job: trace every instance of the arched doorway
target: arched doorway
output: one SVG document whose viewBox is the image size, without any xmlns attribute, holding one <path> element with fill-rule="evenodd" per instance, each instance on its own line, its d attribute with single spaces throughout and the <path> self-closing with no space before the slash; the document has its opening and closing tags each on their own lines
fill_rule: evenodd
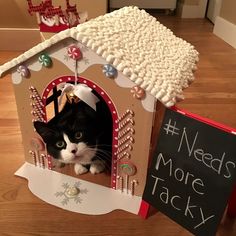
<svg viewBox="0 0 236 236">
<path fill-rule="evenodd" d="M 58 90 L 58 86 L 62 83 L 74 83 L 77 78 L 77 83 L 84 84 L 85 84 L 97 93 L 105 102 L 110 111 L 112 118 L 113 122 L 112 143 L 112 150 L 111 173 L 111 188 L 116 189 L 117 173 L 117 158 L 118 136 L 118 117 L 117 110 L 113 102 L 107 93 L 100 87 L 96 84 L 92 82 L 92 81 L 82 77 L 75 78 L 75 76 L 62 76 L 50 82 L 44 90 L 42 96 L 42 101 L 44 105 L 45 109 L 45 119 L 47 122 L 47 111 L 46 107 L 50 105 L 51 104 L 53 104 L 54 112 L 54 116 L 56 116 L 59 112 L 58 98 L 59 98 L 61 94 L 61 90 Z"/>
</svg>

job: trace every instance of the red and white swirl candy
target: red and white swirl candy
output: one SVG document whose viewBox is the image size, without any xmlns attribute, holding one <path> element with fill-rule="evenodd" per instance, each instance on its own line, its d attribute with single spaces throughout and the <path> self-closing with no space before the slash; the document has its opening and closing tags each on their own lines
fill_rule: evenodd
<svg viewBox="0 0 236 236">
<path fill-rule="evenodd" d="M 71 45 L 71 46 L 67 48 L 67 52 L 69 57 L 75 60 L 80 60 L 82 57 L 82 53 L 80 49 L 75 45 Z"/>
<path fill-rule="evenodd" d="M 139 99 L 144 99 L 146 95 L 146 94 L 144 90 L 143 88 L 142 90 L 142 88 L 138 86 L 134 86 L 131 90 L 131 92 L 134 98 Z"/>
<path fill-rule="evenodd" d="M 30 76 L 30 72 L 28 68 L 24 65 L 20 65 L 17 69 L 17 71 L 22 77 L 27 78 Z"/>
</svg>

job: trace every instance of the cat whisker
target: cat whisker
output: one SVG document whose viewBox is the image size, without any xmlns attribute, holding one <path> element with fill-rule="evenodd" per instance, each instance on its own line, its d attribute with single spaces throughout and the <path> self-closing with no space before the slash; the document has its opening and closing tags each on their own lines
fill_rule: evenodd
<svg viewBox="0 0 236 236">
<path fill-rule="evenodd" d="M 105 153 L 103 154 L 107 155 L 111 157 L 112 156 L 112 152 L 100 149 L 95 150 L 100 153 Z"/>
<path fill-rule="evenodd" d="M 111 161 L 112 157 L 111 153 L 99 150 L 97 150 L 96 154 L 98 154 L 104 156 L 104 158 L 105 158 L 109 161 Z"/>
<path fill-rule="evenodd" d="M 105 154 L 110 156 L 111 157 L 112 152 L 110 151 L 105 150 L 98 148 L 95 147 L 95 148 L 88 147 L 86 150 L 96 150 L 96 152 L 104 153 Z"/>
<path fill-rule="evenodd" d="M 107 169 L 109 172 L 111 169 L 111 165 L 110 165 L 105 161 L 104 161 L 103 157 L 101 157 L 98 155 L 96 155 L 96 158 L 100 160 L 104 165 L 105 169 Z"/>
<path fill-rule="evenodd" d="M 100 147 L 112 147 L 112 145 L 102 144 L 98 144 L 94 145 L 90 145 L 89 147 L 93 148 Z"/>
</svg>

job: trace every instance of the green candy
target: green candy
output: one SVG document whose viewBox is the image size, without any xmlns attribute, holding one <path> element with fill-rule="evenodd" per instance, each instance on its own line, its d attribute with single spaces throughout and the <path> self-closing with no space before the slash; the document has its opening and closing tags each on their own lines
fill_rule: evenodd
<svg viewBox="0 0 236 236">
<path fill-rule="evenodd" d="M 39 57 L 39 62 L 45 67 L 51 67 L 52 64 L 52 60 L 46 53 L 42 53 Z"/>
</svg>

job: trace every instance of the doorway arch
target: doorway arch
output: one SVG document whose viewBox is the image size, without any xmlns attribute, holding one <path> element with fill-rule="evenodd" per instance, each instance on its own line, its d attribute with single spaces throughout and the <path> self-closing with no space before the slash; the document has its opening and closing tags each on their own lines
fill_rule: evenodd
<svg viewBox="0 0 236 236">
<path fill-rule="evenodd" d="M 59 112 L 58 103 L 58 97 L 60 97 L 61 93 L 61 91 L 57 90 L 57 86 L 61 84 L 62 83 L 73 83 L 76 81 L 81 84 L 85 84 L 93 90 L 95 90 L 103 99 L 106 103 L 110 111 L 112 118 L 113 123 L 112 142 L 112 153 L 111 174 L 111 188 L 116 189 L 117 174 L 118 172 L 116 162 L 117 164 L 117 160 L 118 138 L 118 114 L 115 105 L 112 100 L 106 92 L 99 86 L 90 80 L 86 79 L 87 78 L 81 77 L 75 78 L 75 76 L 62 76 L 57 78 L 50 82 L 44 90 L 42 94 L 42 100 L 45 110 L 45 117 L 46 122 L 47 120 L 46 106 L 53 102 L 54 104 L 55 115 Z M 51 96 L 49 96 L 52 90 L 53 92 Z"/>
</svg>

